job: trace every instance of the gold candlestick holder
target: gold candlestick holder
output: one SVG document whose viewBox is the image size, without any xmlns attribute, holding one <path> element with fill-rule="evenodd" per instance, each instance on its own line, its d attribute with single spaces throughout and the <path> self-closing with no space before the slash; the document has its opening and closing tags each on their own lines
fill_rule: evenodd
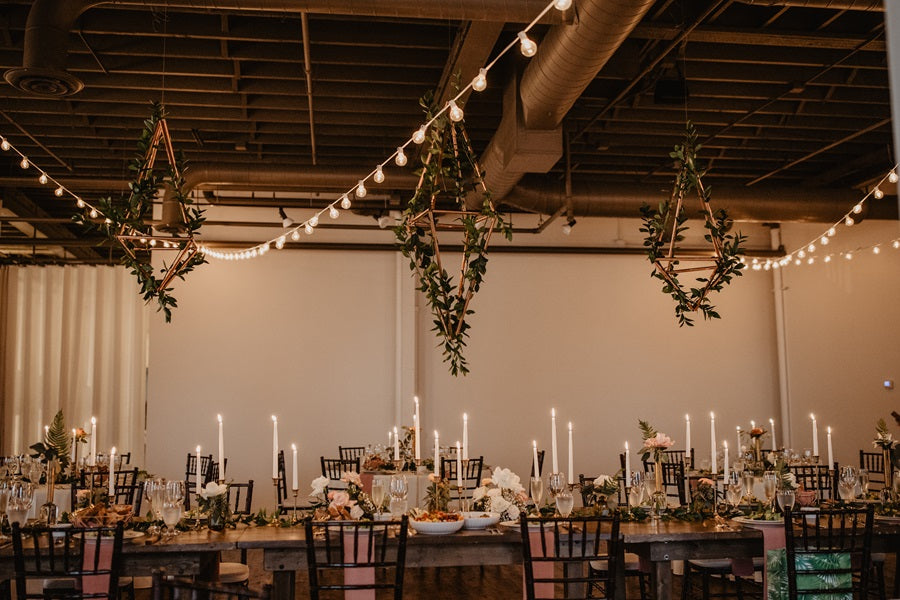
<svg viewBox="0 0 900 600">
<path fill-rule="evenodd" d="M 298 493 L 298 489 L 293 489 L 292 492 L 293 499 L 292 514 L 292 523 L 298 523 L 297 512 L 298 508 L 297 503 Z"/>
<path fill-rule="evenodd" d="M 457 488 L 459 507 L 461 512 L 468 512 L 468 501 L 464 494 L 465 489 L 462 485 L 457 485 L 456 490 Z"/>
</svg>

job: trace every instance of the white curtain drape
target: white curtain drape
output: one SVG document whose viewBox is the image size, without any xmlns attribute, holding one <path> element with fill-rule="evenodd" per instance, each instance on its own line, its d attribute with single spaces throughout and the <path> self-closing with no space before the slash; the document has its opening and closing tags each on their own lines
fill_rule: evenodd
<svg viewBox="0 0 900 600">
<path fill-rule="evenodd" d="M 0 340 L 0 358 L 4 363 L 0 371 L 0 390 L 3 410 L 1 450 L 5 454 L 23 452 L 43 436 L 43 428 L 59 409 L 63 409 L 68 428 L 83 427 L 89 432 L 91 415 L 97 417 L 97 449 L 106 453 L 114 444 L 119 452 L 132 451 L 132 464 L 142 464 L 144 449 L 148 320 L 148 310 L 138 295 L 135 280 L 125 268 L 88 266 L 44 267 L 5 267 L 5 294 L 0 297 L 0 318 L 5 317 L 5 339 Z"/>
</svg>

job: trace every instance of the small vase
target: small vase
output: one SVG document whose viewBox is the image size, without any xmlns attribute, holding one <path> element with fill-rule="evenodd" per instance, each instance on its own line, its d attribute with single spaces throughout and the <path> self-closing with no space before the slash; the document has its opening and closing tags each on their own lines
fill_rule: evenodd
<svg viewBox="0 0 900 600">
<path fill-rule="evenodd" d="M 58 509 L 54 502 L 55 488 L 57 473 L 57 466 L 55 461 L 49 461 L 46 476 L 47 491 L 45 504 L 41 506 L 39 520 L 46 525 L 56 525 L 58 517 Z"/>
<path fill-rule="evenodd" d="M 228 511 L 227 498 L 223 495 L 211 499 L 208 517 L 208 528 L 213 531 L 221 531 L 225 529 L 227 523 Z"/>
<path fill-rule="evenodd" d="M 885 480 L 884 489 L 891 490 L 893 489 L 893 478 L 892 457 L 890 449 L 883 449 L 882 453 L 884 480 Z"/>
<path fill-rule="evenodd" d="M 762 462 L 761 457 L 761 440 L 758 436 L 754 441 L 754 446 L 755 461 L 758 465 Z"/>
</svg>

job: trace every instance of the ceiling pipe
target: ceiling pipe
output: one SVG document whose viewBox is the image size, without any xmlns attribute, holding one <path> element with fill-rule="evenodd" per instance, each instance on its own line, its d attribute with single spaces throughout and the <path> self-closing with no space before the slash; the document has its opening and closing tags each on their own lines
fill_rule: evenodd
<svg viewBox="0 0 900 600">
<path fill-rule="evenodd" d="M 584 0 L 576 3 L 577 19 L 574 25 L 559 24 L 552 27 L 539 45 L 538 53 L 531 59 L 519 82 L 513 80 L 505 90 L 503 116 L 497 132 L 480 158 L 485 172 L 485 183 L 495 200 L 500 200 L 511 190 L 526 172 L 547 172 L 562 157 L 561 122 L 568 111 L 652 6 L 655 0 Z M 473 196 L 469 201 L 474 208 L 480 205 L 480 199 Z"/>
<path fill-rule="evenodd" d="M 737 0 L 745 4 L 759 5 L 773 7 L 798 7 L 822 9 L 847 10 L 860 11 L 883 12 L 884 8 L 881 0 Z"/>
<path fill-rule="evenodd" d="M 521 23 L 528 22 L 546 6 L 545 0 L 430 0 L 426 3 L 419 0 L 164 0 L 159 3 L 174 9 L 264 12 L 297 15 L 304 13 L 360 16 L 508 22 Z M 147 8 L 147 0 L 34 0 L 27 19 L 24 46 L 23 66 L 5 71 L 4 77 L 7 82 L 25 92 L 40 96 L 63 97 L 75 94 L 83 88 L 83 82 L 66 71 L 70 35 L 79 16 L 93 7 L 104 5 Z M 557 11 L 552 11 L 550 19 L 554 22 L 561 22 Z"/>
</svg>

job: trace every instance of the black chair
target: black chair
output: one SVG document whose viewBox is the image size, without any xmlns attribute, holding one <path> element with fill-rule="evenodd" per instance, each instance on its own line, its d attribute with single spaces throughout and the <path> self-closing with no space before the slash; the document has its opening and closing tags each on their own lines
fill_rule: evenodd
<svg viewBox="0 0 900 600">
<path fill-rule="evenodd" d="M 679 505 L 686 505 L 686 490 L 685 467 L 684 462 L 665 462 L 661 464 L 663 475 L 663 484 L 665 491 L 667 497 L 677 498 Z M 643 461 L 644 470 L 654 476 L 657 463 L 650 461 Z"/>
<path fill-rule="evenodd" d="M 255 591 L 245 587 L 232 587 L 198 582 L 182 578 L 167 577 L 164 568 L 153 572 L 151 600 L 227 600 L 231 599 L 240 600 L 270 600 L 272 585 L 266 584 L 261 591 Z"/>
<path fill-rule="evenodd" d="M 237 482 L 229 483 L 226 494 L 227 501 L 231 514 L 235 516 L 247 516 L 251 514 L 253 480 L 246 482 Z M 250 571 L 247 565 L 247 548 L 242 548 L 240 552 L 240 562 L 228 562 L 224 561 L 219 563 L 218 577 L 217 582 L 224 584 L 245 584 L 249 581 Z"/>
<path fill-rule="evenodd" d="M 227 497 L 227 501 L 232 515 L 247 515 L 251 514 L 252 497 L 254 484 L 253 479 L 246 482 L 233 482 L 228 484 Z"/>
<path fill-rule="evenodd" d="M 641 570 L 639 557 L 635 554 L 631 553 L 625 553 L 622 566 L 626 577 L 636 577 L 638 581 L 639 592 L 641 600 L 649 600 L 649 584 L 645 573 Z M 593 489 L 593 482 L 597 477 L 588 477 L 579 473 L 579 480 L 583 504 L 587 508 L 595 505 L 595 498 L 592 493 Z M 617 494 L 618 502 L 621 505 L 621 498 L 625 495 L 622 489 L 623 477 L 618 478 Z"/>
<path fill-rule="evenodd" d="M 115 471 L 114 496 L 109 500 L 114 504 L 128 504 L 133 506 L 133 511 L 136 516 L 141 515 L 141 511 L 143 496 L 143 481 L 138 480 L 138 469 L 134 468 L 129 470 Z M 108 473 L 104 472 L 100 473 L 94 472 L 92 473 L 82 473 L 78 481 L 72 484 L 70 490 L 71 496 L 70 501 L 72 507 L 76 507 L 78 503 L 78 496 L 80 491 L 95 488 L 108 489 Z"/>
<path fill-rule="evenodd" d="M 120 522 L 116 527 L 79 528 L 73 527 L 61 530 L 36 528 L 27 533 L 21 530 L 17 522 L 12 527 L 15 574 L 17 600 L 30 600 L 105 598 L 109 600 L 115 600 L 118 590 L 123 532 L 123 526 Z"/>
<path fill-rule="evenodd" d="M 343 473 L 350 471 L 359 473 L 360 469 L 360 458 L 346 460 L 338 458 L 338 459 L 321 457 L 321 463 L 322 475 L 331 480 L 340 480 Z"/>
<path fill-rule="evenodd" d="M 347 447 L 343 446 L 339 446 L 339 455 L 342 460 L 349 460 L 358 459 L 362 460 L 365 452 L 365 446 L 351 446 Z"/>
<path fill-rule="evenodd" d="M 690 471 L 694 464 L 694 449 L 691 448 L 689 457 L 691 462 L 687 462 L 688 454 L 686 450 L 665 450 L 664 454 L 666 458 L 666 462 L 679 462 L 684 463 L 686 472 Z"/>
<path fill-rule="evenodd" d="M 544 460 L 545 452 L 544 450 L 537 450 L 538 460 L 538 467 L 543 475 L 544 472 L 543 469 L 543 464 Z M 535 477 L 533 454 L 529 459 L 531 477 Z"/>
<path fill-rule="evenodd" d="M 285 455 L 283 450 L 279 450 L 277 457 L 277 467 L 278 479 L 276 487 L 277 501 L 277 506 L 279 510 L 283 512 L 287 510 L 287 500 L 288 496 L 286 470 Z"/>
<path fill-rule="evenodd" d="M 520 518 L 525 578 L 525 595 L 528 600 L 536 600 L 540 598 L 614 598 L 616 581 L 621 560 L 620 553 L 619 515 L 615 512 L 612 517 L 580 517 L 556 518 L 528 517 L 523 513 Z M 557 584 L 561 584 L 563 596 L 553 594 Z"/>
<path fill-rule="evenodd" d="M 868 472 L 870 490 L 875 491 L 879 491 L 884 488 L 885 484 L 884 469 L 884 456 L 882 452 L 868 452 L 860 449 L 859 454 L 859 468 L 864 469 Z"/>
<path fill-rule="evenodd" d="M 130 452 L 123 452 L 116 455 L 120 457 L 122 466 L 123 465 L 130 465 L 131 463 L 131 454 L 133 454 L 129 451 Z"/>
<path fill-rule="evenodd" d="M 874 516 L 874 506 L 870 505 L 864 508 L 821 509 L 813 511 L 793 512 L 789 509 L 785 509 L 786 566 L 789 596 L 792 600 L 802 597 L 823 593 L 823 588 L 813 584 L 817 579 L 827 580 L 826 593 L 830 595 L 852 594 L 855 599 L 864 600 L 869 590 L 868 579 L 871 566 L 870 554 Z M 836 554 L 847 554 L 846 560 L 839 560 Z"/>
<path fill-rule="evenodd" d="M 336 592 L 345 592 L 349 590 L 371 590 L 375 593 L 384 590 L 378 597 L 388 596 L 391 591 L 395 600 L 402 599 L 408 529 L 408 518 L 405 514 L 399 521 L 306 521 L 305 526 L 309 583 L 311 600 L 318 600 L 323 591 L 328 598 Z M 344 576 L 354 569 L 359 576 L 349 579 Z"/>
<path fill-rule="evenodd" d="M 839 498 L 837 491 L 837 480 L 833 475 L 832 470 L 826 465 L 790 465 L 788 470 L 795 475 L 798 486 L 802 486 L 803 490 L 816 490 L 816 495 L 818 500 L 831 500 Z M 836 470 L 838 466 L 836 462 L 831 468 Z"/>
<path fill-rule="evenodd" d="M 466 497 L 471 498 L 473 491 L 481 485 L 483 465 L 483 455 L 476 458 L 470 458 L 467 464 L 463 465 L 462 482 Z M 441 457 L 440 473 L 442 478 L 450 482 L 451 486 L 455 486 L 457 481 L 457 464 L 454 458 Z"/>
<path fill-rule="evenodd" d="M 197 454 L 187 453 L 185 477 L 185 509 L 189 511 L 191 504 L 191 500 L 197 493 L 196 487 L 197 467 Z M 213 467 L 214 463 L 212 454 L 200 457 L 200 469 L 201 485 L 205 485 L 210 481 L 214 480 Z"/>
</svg>

